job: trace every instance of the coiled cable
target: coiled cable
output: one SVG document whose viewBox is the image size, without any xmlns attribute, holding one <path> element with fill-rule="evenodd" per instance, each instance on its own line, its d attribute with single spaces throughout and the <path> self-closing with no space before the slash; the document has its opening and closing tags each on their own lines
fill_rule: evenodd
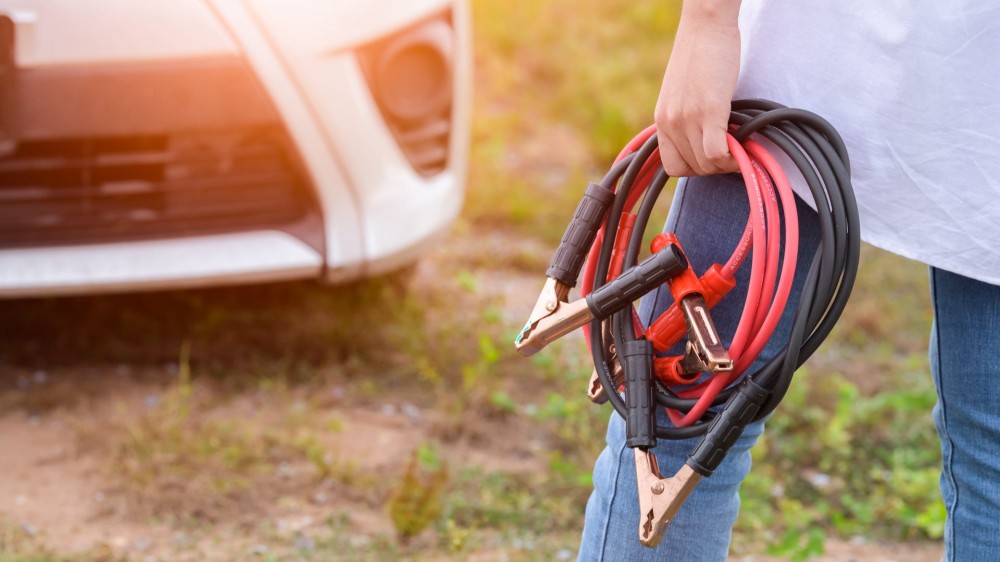
<svg viewBox="0 0 1000 562">
<path fill-rule="evenodd" d="M 788 342 L 760 368 L 738 375 L 766 391 L 752 420 L 760 420 L 773 411 L 787 391 L 796 368 L 806 361 L 826 338 L 841 315 L 854 284 L 860 252 L 858 211 L 850 181 L 850 164 L 844 143 L 830 123 L 813 113 L 762 100 L 740 100 L 732 103 L 730 148 L 734 155 L 744 150 L 756 157 L 741 160 L 741 171 L 746 182 L 777 180 L 773 162 L 762 178 L 762 147 L 752 139 L 762 137 L 787 156 L 804 179 L 816 205 L 821 241 L 809 269 L 793 318 Z M 648 128 L 627 147 L 600 184 L 613 189 L 615 197 L 591 250 L 580 291 L 585 294 L 598 289 L 621 272 L 636 265 L 651 211 L 668 178 L 660 165 L 655 132 Z M 672 411 L 673 425 L 655 427 L 655 437 L 671 439 L 688 438 L 705 434 L 719 410 L 736 392 L 733 378 L 716 373 L 713 380 L 679 391 L 657 381 L 654 394 L 656 403 Z M 594 319 L 585 331 L 599 380 L 614 409 L 627 420 L 627 407 L 612 376 L 611 349 L 626 350 L 632 342 L 644 340 L 634 309 L 627 307 L 610 316 L 610 342 L 601 319 Z M 627 246 L 618 266 L 612 263 L 620 225 L 640 198 L 641 203 L 627 234 Z M 767 302 L 780 301 L 783 292 L 787 298 L 788 287 L 763 281 L 758 292 Z M 746 238 L 756 251 L 766 236 L 758 221 L 755 228 L 749 225 Z M 745 322 L 753 322 L 762 329 L 764 315 L 745 314 L 737 331 L 746 330 Z M 757 269 L 767 269 L 768 256 L 756 257 L 765 265 L 754 264 L 753 277 L 759 277 Z M 751 352 L 736 361 L 747 367 L 757 355 Z M 728 266 L 739 267 L 738 248 Z M 786 205 L 791 194 L 786 191 L 781 198 Z M 791 279 L 786 270 L 781 277 Z"/>
</svg>

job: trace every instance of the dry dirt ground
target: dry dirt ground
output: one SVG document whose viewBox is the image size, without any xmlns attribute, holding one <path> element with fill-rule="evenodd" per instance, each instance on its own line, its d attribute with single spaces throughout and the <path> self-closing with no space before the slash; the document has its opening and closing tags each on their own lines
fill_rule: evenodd
<svg viewBox="0 0 1000 562">
<path fill-rule="evenodd" d="M 155 513 L 130 509 L 127 495 L 120 492 L 111 459 L 116 446 L 109 442 L 159 408 L 177 379 L 177 363 L 158 365 L 100 364 L 42 368 L 12 366 L 0 355 L 0 522 L 5 529 L 0 536 L 21 535 L 59 556 L 26 560 L 65 560 L 82 551 L 95 560 L 219 560 L 268 559 L 267 541 L 279 536 L 309 551 L 334 516 L 349 545 L 362 545 L 373 536 L 392 535 L 392 526 L 382 507 L 340 480 L 296 479 L 296 473 L 305 470 L 301 462 L 279 467 L 285 476 L 274 484 L 281 492 L 263 495 L 264 501 L 243 515 L 223 506 L 214 512 L 233 516 L 206 527 L 199 523 L 166 520 Z M 363 407 L 351 406 L 339 399 L 342 388 L 309 388 L 311 394 L 328 393 L 333 397 L 322 403 L 322 415 L 338 420 L 339 427 L 323 443 L 350 461 L 355 478 L 379 478 L 398 471 L 401 451 L 409 451 L 434 428 L 435 414 L 408 404 L 405 397 L 391 392 Z M 453 466 L 465 464 L 520 473 L 546 469 L 531 439 L 530 428 L 490 426 L 497 439 L 488 446 L 471 446 L 458 440 L 445 452 Z M 221 400 L 204 400 L 211 406 L 191 414 L 263 429 L 288 409 L 268 415 L 267 409 L 277 402 L 294 409 L 295 392 L 273 402 L 248 389 Z M 821 561 L 926 562 L 941 560 L 938 546 L 883 545 L 830 540 Z M 542 276 L 494 269 L 479 274 L 481 289 L 502 297 L 504 316 L 516 324 L 533 300 Z M 487 237 L 471 245 L 465 236 L 456 236 L 420 264 L 413 283 L 430 283 L 467 251 L 495 251 L 512 246 L 509 239 Z M 487 545 L 454 559 L 487 561 L 514 559 L 507 553 Z M 182 505 L 198 498 L 172 497 L 169 488 L 161 491 L 160 500 Z M 775 561 L 765 555 L 738 555 L 732 560 L 760 562 Z M 35 350 L 21 350 L 45 356 L 44 342 Z M 509 433 L 529 431 L 514 440 Z M 446 553 L 432 559 L 452 559 Z M 563 560 L 573 552 L 561 551 Z"/>
</svg>

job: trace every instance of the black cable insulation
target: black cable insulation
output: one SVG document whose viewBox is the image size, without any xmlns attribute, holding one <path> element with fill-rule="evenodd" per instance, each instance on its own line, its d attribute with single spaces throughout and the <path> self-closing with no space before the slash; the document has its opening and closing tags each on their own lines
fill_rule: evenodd
<svg viewBox="0 0 1000 562">
<path fill-rule="evenodd" d="M 739 142 L 755 134 L 765 139 L 787 156 L 802 175 L 815 202 L 819 222 L 820 242 L 809 268 L 801 295 L 794 312 L 789 338 L 783 347 L 760 368 L 743 376 L 768 390 L 769 396 L 753 419 L 758 420 L 770 414 L 785 395 L 796 369 L 813 354 L 830 332 L 843 311 L 857 275 L 860 246 L 858 211 L 850 181 L 850 164 L 844 142 L 827 121 L 809 111 L 789 108 L 767 100 L 738 100 L 733 102 L 730 123 L 738 127 L 731 133 Z M 628 198 L 640 169 L 658 147 L 655 133 L 637 150 L 613 165 L 601 182 L 606 187 L 616 186 L 614 201 L 605 219 L 605 234 L 596 264 L 593 291 L 606 283 L 617 231 Z M 593 320 L 590 325 L 590 346 L 599 379 L 611 404 L 620 415 L 625 416 L 626 406 L 612 379 L 608 355 L 610 345 L 623 350 L 626 343 L 642 337 L 634 331 L 631 309 L 627 307 L 610 317 L 612 341 L 605 341 L 602 320 Z M 623 271 L 636 265 L 646 227 L 655 202 L 668 178 L 661 166 L 644 195 L 624 256 Z M 684 439 L 704 434 L 716 413 L 709 409 L 698 421 L 686 427 L 656 426 L 656 437 L 670 439 Z M 684 413 L 692 408 L 698 400 L 682 398 L 656 382 L 655 399 L 659 404 Z M 736 384 L 719 393 L 711 405 L 722 406 L 735 393 Z"/>
</svg>

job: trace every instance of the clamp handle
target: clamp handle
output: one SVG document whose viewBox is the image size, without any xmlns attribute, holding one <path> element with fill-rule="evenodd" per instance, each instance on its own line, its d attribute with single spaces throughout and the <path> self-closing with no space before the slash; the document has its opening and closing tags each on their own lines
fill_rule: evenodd
<svg viewBox="0 0 1000 562">
<path fill-rule="evenodd" d="M 651 290 L 671 276 L 687 267 L 687 261 L 676 246 L 671 245 L 628 270 L 612 281 L 581 299 L 567 303 L 558 292 L 562 289 L 568 290 L 562 282 L 549 276 L 528 321 L 515 340 L 515 346 L 522 355 L 529 356 L 535 353 L 553 341 L 595 319 L 604 319 Z"/>
<path fill-rule="evenodd" d="M 599 184 L 591 183 L 585 191 L 575 211 L 574 216 L 564 233 L 560 244 L 546 272 L 547 277 L 553 278 L 570 288 L 575 286 L 589 249 L 593 243 L 607 210 L 614 198 L 614 193 Z"/>
<path fill-rule="evenodd" d="M 686 464 L 703 476 L 710 476 L 722 461 L 748 424 L 752 421 L 769 395 L 769 391 L 748 377 L 740 385 L 735 393 L 728 400 L 721 411 L 713 420 L 707 431 L 702 437 L 689 457 Z"/>
<path fill-rule="evenodd" d="M 688 266 L 687 259 L 677 246 L 672 244 L 665 247 L 642 262 L 624 272 L 618 277 L 587 295 L 586 300 L 589 308 L 597 318 L 606 318 L 616 311 L 623 308 L 633 301 L 652 290 L 669 278 L 685 270 Z"/>
<path fill-rule="evenodd" d="M 647 449 L 656 446 L 656 430 L 653 373 L 653 343 L 644 339 L 625 342 L 623 352 L 625 381 L 626 423 L 626 443 L 627 447 Z"/>
</svg>

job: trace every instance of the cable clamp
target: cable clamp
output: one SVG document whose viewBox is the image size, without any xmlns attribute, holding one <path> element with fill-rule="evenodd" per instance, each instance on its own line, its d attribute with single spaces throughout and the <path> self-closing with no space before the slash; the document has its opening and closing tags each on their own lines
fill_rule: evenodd
<svg viewBox="0 0 1000 562">
<path fill-rule="evenodd" d="M 702 477 L 685 463 L 673 477 L 664 478 L 660 473 L 655 455 L 651 451 L 634 448 L 640 514 L 638 531 L 641 544 L 648 547 L 655 547 L 660 543 L 669 524 Z"/>
<path fill-rule="evenodd" d="M 733 361 L 728 352 L 722 344 L 718 332 L 710 315 L 704 297 L 699 293 L 690 293 L 680 299 L 680 304 L 688 330 L 689 336 L 684 357 L 680 361 L 678 365 L 682 374 L 689 374 L 705 372 L 728 372 L 733 370 Z"/>
<path fill-rule="evenodd" d="M 531 356 L 553 341 L 595 319 L 606 319 L 687 267 L 686 259 L 677 246 L 668 245 L 639 264 L 625 271 L 618 277 L 581 299 L 567 303 L 568 285 L 550 277 L 548 278 L 526 324 L 515 340 L 515 346 L 522 355 Z"/>
<path fill-rule="evenodd" d="M 608 358 L 607 362 L 613 384 L 615 389 L 621 388 L 625 383 L 625 372 L 617 356 L 617 351 L 614 345 L 610 345 L 607 354 Z M 591 375 L 588 385 L 587 397 L 592 402 L 596 404 L 603 404 L 608 401 L 608 397 L 595 367 Z"/>
<path fill-rule="evenodd" d="M 661 358 L 657 360 L 657 374 L 661 381 L 668 385 L 693 383 L 702 372 L 716 373 L 733 371 L 734 363 L 722 342 L 709 311 L 710 306 L 715 304 L 730 290 L 735 286 L 735 281 L 724 277 L 719 266 L 712 266 L 700 280 L 689 266 L 666 281 L 675 302 L 669 309 L 652 323 L 645 334 L 661 350 L 667 350 L 682 337 L 686 329 L 688 336 L 684 355 L 679 357 Z M 684 252 L 674 233 L 662 233 L 654 238 L 651 247 L 654 252 L 668 245 L 672 245 Z M 706 296 L 712 301 L 707 303 Z"/>
</svg>

